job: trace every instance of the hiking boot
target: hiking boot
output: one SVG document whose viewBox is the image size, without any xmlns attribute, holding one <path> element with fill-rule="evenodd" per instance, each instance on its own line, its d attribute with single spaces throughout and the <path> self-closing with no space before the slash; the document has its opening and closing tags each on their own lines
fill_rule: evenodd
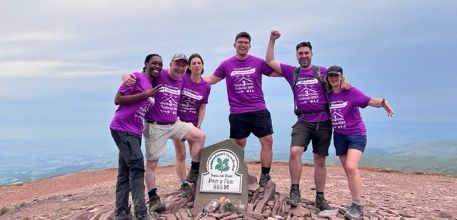
<svg viewBox="0 0 457 220">
<path fill-rule="evenodd" d="M 354 220 L 357 219 L 361 219 L 363 216 L 363 206 L 360 204 L 353 202 L 352 202 L 350 206 L 347 208 L 346 213 L 345 215 L 344 215 L 346 219 Z"/>
<path fill-rule="evenodd" d="M 165 211 L 166 208 L 164 204 L 162 202 L 161 204 L 160 198 L 157 194 L 149 199 L 149 211 L 151 212 L 155 212 L 159 213 Z"/>
<path fill-rule="evenodd" d="M 320 209 L 320 211 L 328 210 L 332 209 L 329 205 L 325 198 L 323 194 L 317 194 L 316 196 L 315 203 L 316 207 Z"/>
<path fill-rule="evenodd" d="M 181 197 L 185 197 L 189 196 L 191 192 L 191 188 L 189 182 L 185 180 L 181 183 L 180 190 L 180 195 Z"/>
<path fill-rule="evenodd" d="M 189 170 L 189 172 L 185 179 L 185 181 L 190 182 L 188 183 L 193 183 L 195 184 L 197 182 L 198 178 L 198 172 L 200 171 L 196 170 Z"/>
<path fill-rule="evenodd" d="M 259 184 L 261 187 L 265 187 L 267 185 L 268 181 L 270 181 L 271 178 L 269 174 L 263 174 L 263 173 L 260 175 Z"/>
<path fill-rule="evenodd" d="M 301 196 L 299 188 L 291 188 L 290 193 L 289 199 L 288 199 L 287 203 L 291 205 L 292 207 L 296 207 L 300 202 L 301 200 Z"/>
</svg>

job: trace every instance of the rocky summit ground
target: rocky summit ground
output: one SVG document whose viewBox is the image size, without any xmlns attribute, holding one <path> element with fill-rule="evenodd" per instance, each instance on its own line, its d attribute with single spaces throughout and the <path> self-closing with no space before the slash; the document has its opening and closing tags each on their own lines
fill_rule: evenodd
<svg viewBox="0 0 457 220">
<path fill-rule="evenodd" d="M 26 183 L 0 187 L 0 219 L 112 219 L 114 206 L 114 192 L 117 169 L 108 169 L 99 171 L 83 172 Z M 364 219 L 457 219 L 457 177 L 432 174 L 406 173 L 382 170 L 361 169 L 363 187 Z M 231 214 L 208 216 L 204 219 L 335 219 L 341 219 L 341 215 L 334 213 L 322 213 L 312 207 L 315 193 L 313 178 L 313 165 L 304 165 L 300 184 L 302 197 L 302 204 L 297 208 L 291 208 L 285 205 L 284 200 L 288 195 L 290 183 L 288 167 L 287 163 L 277 162 L 273 164 L 271 173 L 272 181 L 269 187 L 252 189 L 250 198 L 255 205 L 263 204 L 261 209 L 250 205 L 251 213 L 244 215 Z M 344 171 L 341 167 L 328 167 L 328 174 L 325 195 L 333 207 L 340 207 L 345 205 L 351 200 Z M 169 202 L 178 201 L 177 196 L 179 185 L 174 166 L 165 166 L 158 169 L 158 178 L 159 195 Z M 161 219 L 185 219 L 186 212 L 180 209 L 173 213 L 168 213 L 154 216 Z M 249 174 L 258 177 L 260 172 L 260 163 L 248 163 Z"/>
</svg>

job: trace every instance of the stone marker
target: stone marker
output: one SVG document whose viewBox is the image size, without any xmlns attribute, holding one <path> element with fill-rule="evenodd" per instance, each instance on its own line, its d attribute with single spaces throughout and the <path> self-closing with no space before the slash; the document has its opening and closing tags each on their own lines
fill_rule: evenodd
<svg viewBox="0 0 457 220">
<path fill-rule="evenodd" d="M 217 143 L 202 149 L 201 156 L 201 163 L 199 171 L 199 176 L 196 188 L 194 204 L 192 211 L 193 216 L 202 211 L 204 206 L 208 204 L 212 200 L 219 200 L 222 196 L 231 200 L 232 203 L 242 209 L 242 211 L 246 211 L 248 200 L 248 192 L 247 167 L 244 161 L 244 152 L 232 139 L 227 139 L 227 140 Z"/>
</svg>

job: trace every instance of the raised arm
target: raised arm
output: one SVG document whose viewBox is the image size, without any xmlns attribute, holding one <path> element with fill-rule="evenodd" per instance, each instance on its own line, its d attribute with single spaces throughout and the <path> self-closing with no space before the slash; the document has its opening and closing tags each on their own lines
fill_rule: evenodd
<svg viewBox="0 0 457 220">
<path fill-rule="evenodd" d="M 205 115 L 206 111 L 206 104 L 201 104 L 199 110 L 197 124 L 197 128 L 201 128 L 201 125 Z"/>
<path fill-rule="evenodd" d="M 275 76 L 273 77 L 283 76 L 279 62 L 275 60 L 274 55 L 274 49 L 276 38 L 277 40 L 280 36 L 280 32 L 275 30 L 272 30 L 270 34 L 270 37 L 267 50 L 266 56 L 266 60 L 265 60 L 268 66 L 269 66 L 275 71 L 269 76 Z"/>
<path fill-rule="evenodd" d="M 392 108 L 391 107 L 388 103 L 387 100 L 378 98 L 371 98 L 368 104 L 370 106 L 378 108 L 383 107 L 386 111 L 388 116 L 391 117 L 392 117 L 394 113 Z"/>
<path fill-rule="evenodd" d="M 205 77 L 201 77 L 203 78 L 203 80 L 207 81 L 211 85 L 215 84 L 222 80 L 222 78 L 218 77 L 213 74 Z"/>
<path fill-rule="evenodd" d="M 115 97 L 114 102 L 117 105 L 125 105 L 132 104 L 141 100 L 149 97 L 153 97 L 157 92 L 160 89 L 161 85 L 159 85 L 151 89 L 149 89 L 143 92 L 131 95 L 122 95 L 122 94 L 118 92 Z"/>
</svg>

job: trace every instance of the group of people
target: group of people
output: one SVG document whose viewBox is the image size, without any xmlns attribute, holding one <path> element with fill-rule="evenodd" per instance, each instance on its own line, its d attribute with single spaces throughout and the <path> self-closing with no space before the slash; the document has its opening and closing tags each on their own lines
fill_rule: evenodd
<svg viewBox="0 0 457 220">
<path fill-rule="evenodd" d="M 294 111 L 297 116 L 297 122 L 292 126 L 289 166 L 291 185 L 288 203 L 292 206 L 297 206 L 301 200 L 299 184 L 302 168 L 302 155 L 311 141 L 313 148 L 313 157 L 315 166 L 314 177 L 316 188 L 315 206 L 321 210 L 331 209 L 324 196 L 326 176 L 326 161 L 333 131 L 335 149 L 348 178 L 348 183 L 352 197 L 352 201 L 345 211 L 349 218 L 359 218 L 363 213 L 361 202 L 361 182 L 358 170 L 358 163 L 366 145 L 366 130 L 358 110 L 367 106 L 383 107 L 391 117 L 394 113 L 385 99 L 371 98 L 345 81 L 342 68 L 338 66 L 324 67 L 311 65 L 313 54 L 310 42 L 301 42 L 296 47 L 296 55 L 299 67 L 280 63 L 274 57 L 275 42 L 281 35 L 275 30 L 271 32 L 265 60 L 248 53 L 251 46 L 251 36 L 246 32 L 241 32 L 236 35 L 234 45 L 236 54 L 222 62 L 210 76 L 202 77 L 204 61 L 200 55 L 194 53 L 188 58 L 182 53 L 174 54 L 168 69 L 163 69 L 162 58 L 157 54 L 148 55 L 145 60 L 145 66 L 142 72 L 125 75 L 124 80 L 115 97 L 115 104 L 119 106 L 110 127 L 113 138 L 119 149 L 119 167 L 116 188 L 116 219 L 127 218 L 130 214 L 128 203 L 129 194 L 131 190 L 136 219 L 147 219 L 147 211 L 144 195 L 144 181 L 148 191 L 150 211 L 160 212 L 166 210 L 157 193 L 154 174 L 160 158 L 165 152 L 167 139 L 173 139 L 176 153 L 176 172 L 181 181 L 181 195 L 186 196 L 190 191 L 189 184 L 197 182 L 200 163 L 200 152 L 204 145 L 205 135 L 201 128 L 211 87 L 225 78 L 229 107 L 230 136 L 240 148 L 244 149 L 247 137 L 252 133 L 258 138 L 261 146 L 260 158 L 261 164 L 260 186 L 265 186 L 271 178 L 270 173 L 272 161 L 273 130 L 271 116 L 266 106 L 262 89 L 262 75 L 285 78 L 292 89 L 294 100 Z M 192 161 L 188 173 L 185 164 L 186 149 L 184 143 L 187 140 Z M 141 150 L 141 138 L 143 134 L 145 142 L 146 168 Z"/>
</svg>

